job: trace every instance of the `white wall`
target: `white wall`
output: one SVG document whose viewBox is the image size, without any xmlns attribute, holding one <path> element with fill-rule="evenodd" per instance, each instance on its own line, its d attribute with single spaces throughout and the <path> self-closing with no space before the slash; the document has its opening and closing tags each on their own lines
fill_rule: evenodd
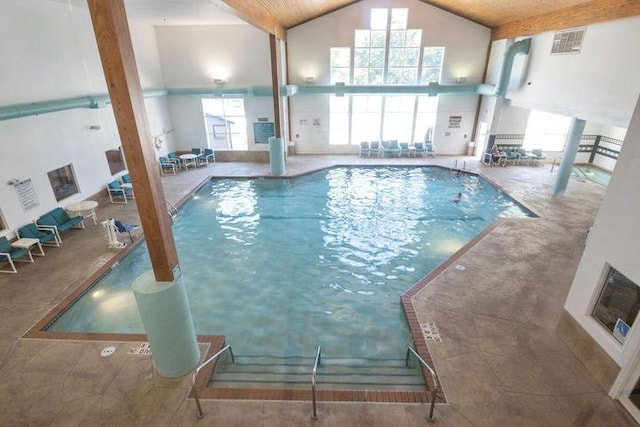
<svg viewBox="0 0 640 427">
<path fill-rule="evenodd" d="M 637 221 L 640 216 L 640 194 L 638 190 L 637 181 L 640 174 L 640 101 L 636 106 L 617 164 L 606 194 L 588 238 L 587 244 L 564 307 L 623 369 L 640 350 L 640 333 L 637 319 L 624 346 L 620 345 L 607 330 L 596 322 L 590 314 L 600 291 L 607 265 L 611 265 L 635 283 L 640 285 L 640 228 Z"/>
<path fill-rule="evenodd" d="M 329 53 L 331 47 L 353 47 L 355 29 L 366 29 L 370 27 L 370 9 L 374 7 L 397 8 L 409 8 L 408 29 L 423 29 L 422 46 L 445 46 L 445 58 L 443 69 L 442 84 L 452 83 L 459 76 L 467 76 L 467 83 L 481 83 L 490 37 L 489 29 L 419 1 L 411 0 L 386 1 L 380 0 L 364 0 L 291 29 L 287 33 L 290 84 L 304 84 L 306 76 L 314 76 L 316 84 L 329 84 Z M 292 137 L 296 145 L 296 151 L 304 153 L 356 152 L 356 147 L 330 146 L 328 137 L 329 111 L 328 96 L 295 96 L 291 98 Z M 440 99 L 440 105 L 434 141 L 439 153 L 463 153 L 465 148 L 464 134 L 470 141 L 478 98 L 474 95 L 442 95 Z M 448 129 L 448 119 L 449 115 L 462 115 L 461 129 Z M 311 118 L 319 118 L 321 126 L 313 126 Z M 307 120 L 306 124 L 301 124 L 300 119 Z M 448 138 L 444 136 L 446 132 L 452 133 Z"/>
<path fill-rule="evenodd" d="M 514 105 L 576 117 L 586 120 L 626 128 L 637 98 L 640 93 L 640 80 L 637 76 L 640 65 L 640 51 L 635 44 L 640 38 L 640 17 L 630 18 L 591 25 L 587 27 L 580 54 L 562 54 L 550 55 L 554 32 L 544 33 L 534 36 L 529 57 L 518 56 L 514 64 L 514 73 L 517 74 L 528 66 L 525 82 L 532 82 L 516 90 L 509 90 L 506 97 L 511 99 Z"/>
<path fill-rule="evenodd" d="M 0 209 L 9 230 L 0 231 L 0 235 L 12 237 L 12 231 L 58 205 L 64 206 L 89 197 L 105 188 L 107 183 L 112 179 L 104 151 L 119 148 L 120 141 L 111 106 L 100 109 L 76 109 L 9 120 L 0 121 L 0 146 L 6 155 L 0 156 Z M 40 0 L 0 0 L 0 50 L 3 54 L 3 65 L 0 69 L 0 107 L 24 103 L 65 99 L 94 94 L 105 94 L 107 90 L 88 10 L 82 7 L 71 7 L 67 4 Z M 155 48 L 155 34 L 151 26 L 130 24 L 133 43 L 143 88 L 164 87 L 158 54 Z M 72 163 L 80 192 L 57 203 L 48 180 L 47 172 Z M 153 134 L 158 134 L 173 127 L 169 117 L 166 98 L 146 99 L 150 126 Z M 13 178 L 31 179 L 40 204 L 24 213 L 13 187 L 5 184 Z M 168 134 L 166 146 L 172 146 L 172 136 Z M 92 125 L 99 125 L 101 130 L 89 130 Z"/>
<path fill-rule="evenodd" d="M 251 26 L 243 24 L 239 25 L 162 26 L 156 27 L 157 42 L 163 76 L 167 88 L 214 88 L 213 78 L 221 78 L 225 80 L 225 88 L 271 87 L 271 70 L 269 38 L 268 34 Z M 169 104 L 175 130 L 176 149 L 190 151 L 192 147 L 207 147 L 207 141 L 201 102 L 202 96 L 170 96 Z M 273 104 L 271 96 L 244 96 L 249 150 L 267 150 L 267 145 L 255 145 L 253 135 L 253 123 L 259 117 L 267 117 L 273 122 Z"/>
</svg>

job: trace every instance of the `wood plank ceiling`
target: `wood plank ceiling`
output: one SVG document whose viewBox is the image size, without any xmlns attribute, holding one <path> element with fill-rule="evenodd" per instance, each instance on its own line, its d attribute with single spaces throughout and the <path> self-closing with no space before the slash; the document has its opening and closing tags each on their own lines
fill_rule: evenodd
<svg viewBox="0 0 640 427">
<path fill-rule="evenodd" d="M 540 32 L 580 26 L 602 21 L 640 15 L 640 1 L 636 0 L 419 0 L 491 28 L 494 39 L 534 34 Z M 293 27 L 356 2 L 352 0 L 219 0 L 231 8 L 234 13 L 254 25 L 280 37 L 285 30 Z"/>
</svg>

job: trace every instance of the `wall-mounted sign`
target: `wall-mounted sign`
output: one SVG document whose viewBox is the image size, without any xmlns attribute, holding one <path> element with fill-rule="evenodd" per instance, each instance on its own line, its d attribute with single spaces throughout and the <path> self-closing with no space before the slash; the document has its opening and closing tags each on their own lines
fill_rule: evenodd
<svg viewBox="0 0 640 427">
<path fill-rule="evenodd" d="M 460 127 L 462 116 L 450 116 L 449 119 L 449 128 L 460 128 Z"/>
<path fill-rule="evenodd" d="M 254 140 L 255 144 L 267 144 L 270 137 L 275 137 L 275 126 L 273 122 L 254 122 L 253 124 L 254 136 Z"/>
<path fill-rule="evenodd" d="M 24 211 L 27 211 L 39 205 L 39 201 L 32 184 L 31 179 L 26 179 L 14 183 L 14 187 L 17 193 L 19 199 Z"/>
<path fill-rule="evenodd" d="M 626 324 L 622 319 L 618 318 L 615 324 L 615 326 L 613 332 L 614 337 L 622 344 L 624 344 L 627 335 L 630 329 L 629 325 Z"/>
</svg>

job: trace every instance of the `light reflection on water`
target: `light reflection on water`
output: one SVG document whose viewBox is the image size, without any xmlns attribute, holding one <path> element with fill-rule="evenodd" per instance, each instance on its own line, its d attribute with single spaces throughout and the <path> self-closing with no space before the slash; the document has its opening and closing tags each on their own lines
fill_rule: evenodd
<svg viewBox="0 0 640 427">
<path fill-rule="evenodd" d="M 224 334 L 237 352 L 247 355 L 312 355 L 316 345 L 322 345 L 333 357 L 401 357 L 410 337 L 399 299 L 402 293 L 499 217 L 526 215 L 518 205 L 480 178 L 437 168 L 396 167 L 378 168 L 337 167 L 293 179 L 213 180 L 182 208 L 173 230 L 197 333 Z M 145 244 L 135 250 L 49 329 L 59 331 L 116 332 L 143 332 L 130 285 L 134 278 L 151 267 Z M 464 193 L 463 200 L 455 201 L 458 192 Z"/>
</svg>

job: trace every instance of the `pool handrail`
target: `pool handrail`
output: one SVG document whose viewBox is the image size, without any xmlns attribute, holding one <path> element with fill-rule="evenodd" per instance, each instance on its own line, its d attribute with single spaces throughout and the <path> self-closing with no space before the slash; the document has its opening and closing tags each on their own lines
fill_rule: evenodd
<svg viewBox="0 0 640 427">
<path fill-rule="evenodd" d="M 435 419 L 434 415 L 435 403 L 437 395 L 438 384 L 434 370 L 428 365 L 416 351 L 414 348 L 408 346 L 405 359 L 405 366 L 408 367 L 410 354 L 413 354 L 417 359 L 429 372 L 432 378 L 434 386 L 432 390 L 432 395 L 429 413 L 428 414 L 428 421 L 434 421 Z M 429 385 L 427 383 L 427 390 L 429 389 Z"/>
<path fill-rule="evenodd" d="M 311 419 L 315 420 L 318 418 L 316 405 L 317 399 L 316 395 L 317 373 L 317 369 L 321 361 L 321 348 L 322 347 L 318 346 L 314 364 L 312 371 L 311 379 L 312 389 L 312 412 Z"/>
<path fill-rule="evenodd" d="M 197 414 L 198 418 L 204 418 L 204 413 L 202 409 L 197 391 L 196 384 L 196 378 L 201 369 L 202 369 L 210 363 L 215 360 L 225 352 L 228 350 L 231 356 L 232 363 L 235 363 L 235 357 L 231 345 L 227 345 L 195 369 L 192 378 L 192 390 L 196 404 Z"/>
</svg>

